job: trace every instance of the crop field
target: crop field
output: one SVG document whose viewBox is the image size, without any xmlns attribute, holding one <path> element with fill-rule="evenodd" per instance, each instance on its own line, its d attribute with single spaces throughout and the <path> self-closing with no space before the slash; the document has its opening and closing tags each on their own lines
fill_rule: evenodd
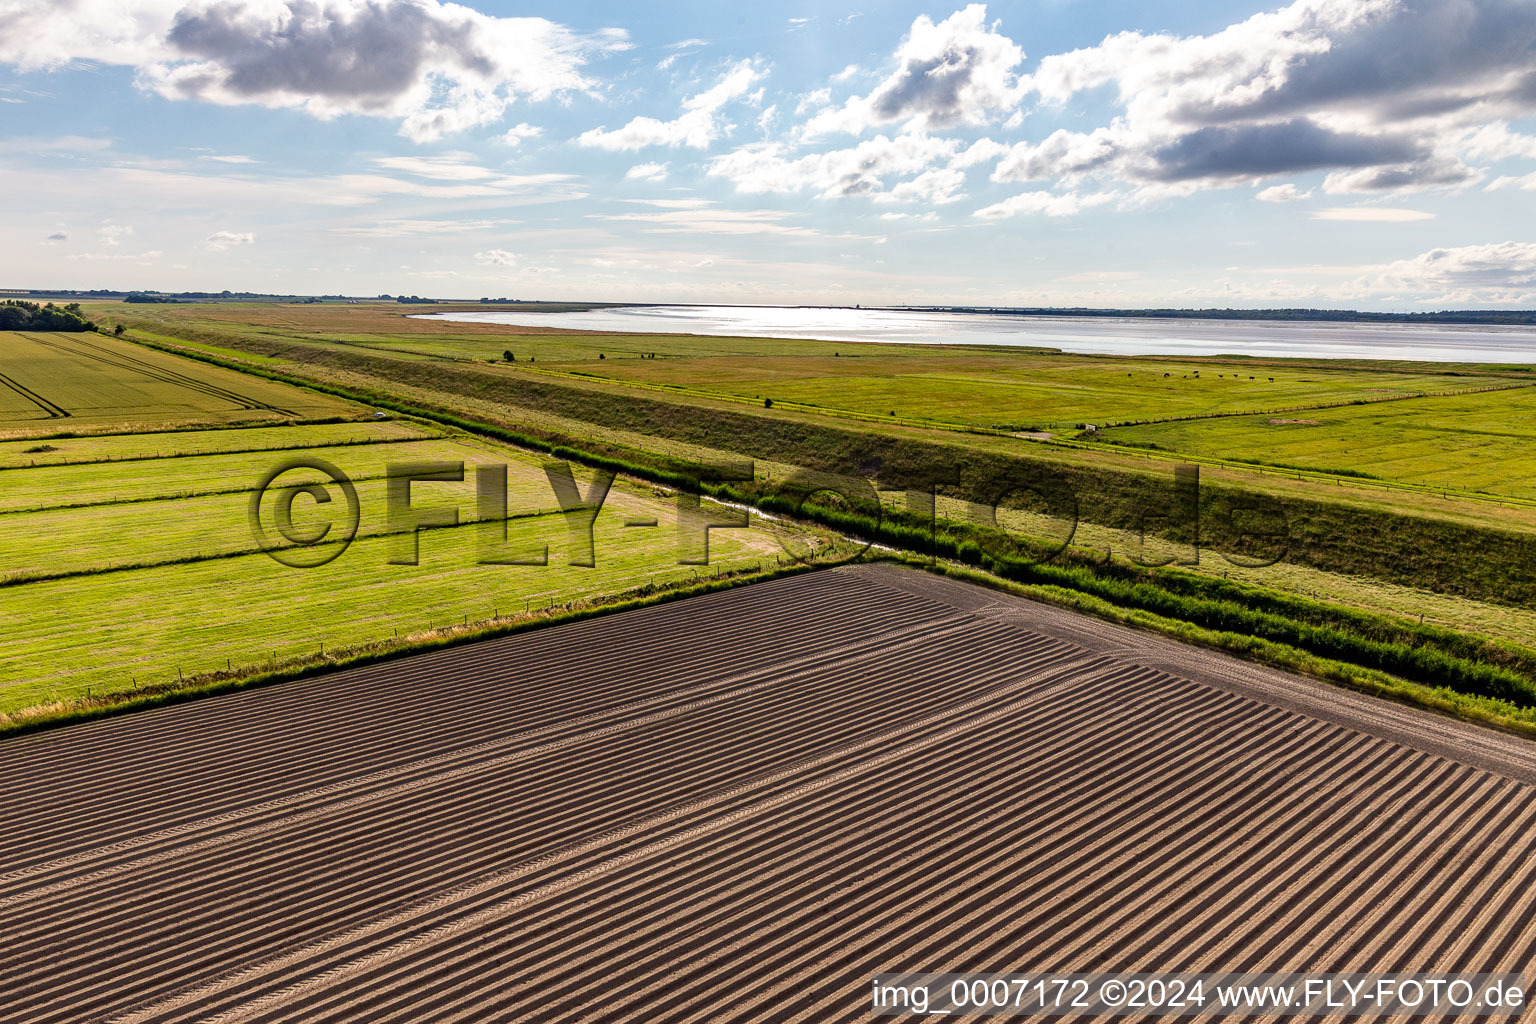
<svg viewBox="0 0 1536 1024">
<path fill-rule="evenodd" d="M 418 657 L 9 741 L 0 747 L 0 847 L 9 870 L 0 883 L 2 1022 L 253 1020 L 330 1022 L 551 1021 L 595 1013 L 612 1020 L 853 1022 L 869 1018 L 872 974 L 889 971 L 1259 970 L 1530 971 L 1536 963 L 1536 759 L 1526 743 L 1402 709 L 985 591 L 883 566 L 814 573 Z"/>
<path fill-rule="evenodd" d="M 1438 487 L 1536 499 L 1536 388 L 1524 387 L 1511 390 L 1415 399 L 1378 405 L 1323 409 L 1280 416 L 1254 416 L 1122 427 L 1103 432 L 1105 439 L 1192 455 L 1371 476 Z"/>
<path fill-rule="evenodd" d="M 169 356 L 101 335 L 3 332 L 0 341 L 0 436 L 19 437 L 132 425 L 142 429 L 172 425 L 315 418 L 358 414 L 355 406 L 332 398 Z"/>
</svg>

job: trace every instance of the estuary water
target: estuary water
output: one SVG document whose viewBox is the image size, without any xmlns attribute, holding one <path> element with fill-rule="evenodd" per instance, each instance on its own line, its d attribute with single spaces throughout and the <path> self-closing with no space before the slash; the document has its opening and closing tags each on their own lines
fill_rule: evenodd
<svg viewBox="0 0 1536 1024">
<path fill-rule="evenodd" d="M 421 314 L 421 318 L 523 326 L 645 333 L 814 339 L 852 342 L 1026 346 L 1050 347 L 1070 352 L 1122 355 L 1203 355 L 1234 354 L 1269 357 L 1346 358 L 1536 364 L 1536 327 L 1304 322 L 1035 316 L 827 307 L 673 305 L 605 308 L 579 312 L 544 313 L 509 309 Z"/>
</svg>

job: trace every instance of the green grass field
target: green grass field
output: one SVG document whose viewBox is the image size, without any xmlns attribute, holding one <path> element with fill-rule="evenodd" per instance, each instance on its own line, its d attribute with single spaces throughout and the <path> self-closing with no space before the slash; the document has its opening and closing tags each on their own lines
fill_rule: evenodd
<svg viewBox="0 0 1536 1024">
<path fill-rule="evenodd" d="M 164 390 L 131 380 L 120 342 L 111 342 L 113 364 L 124 372 L 77 380 L 84 356 L 0 333 L 0 346 L 30 352 L 25 387 L 86 408 L 87 391 L 102 400 L 93 428 L 118 432 L 56 437 L 76 425 L 73 416 L 34 421 L 54 426 L 54 434 L 0 442 L 0 611 L 8 625 L 0 639 L 0 717 L 161 684 L 202 673 L 261 668 L 325 650 L 352 648 L 582 601 L 600 601 L 641 588 L 685 584 L 705 574 L 776 564 L 784 548 L 760 519 L 752 529 L 712 531 L 708 568 L 681 564 L 672 496 L 654 485 L 615 481 L 594 527 L 594 567 L 568 564 L 580 554 L 543 467 L 547 458 L 425 421 L 375 418 L 365 407 L 133 346 L 133 355 L 163 378 Z M 303 456 L 325 459 L 356 481 L 360 510 L 358 539 L 333 562 L 313 570 L 284 566 L 259 549 L 248 520 L 249 499 L 262 476 L 274 466 Z M 386 475 L 394 465 L 429 461 L 464 462 L 465 480 L 420 482 L 411 489 L 414 510 L 457 509 L 461 526 L 422 531 L 419 566 L 390 564 L 410 544 L 387 514 Z M 165 425 L 238 419 L 212 402 L 172 410 L 174 381 L 225 378 L 284 413 L 266 425 L 164 430 Z M 506 550 L 520 557 L 548 548 L 548 566 L 479 565 L 487 524 L 479 523 L 475 469 L 480 466 L 507 466 Z M 294 525 L 301 533 L 330 521 L 343 503 L 323 506 L 302 495 L 294 504 Z M 292 423 L 295 414 L 364 417 L 340 422 Z M 283 475 L 284 485 L 325 480 L 311 469 Z M 586 493 L 595 474 L 577 466 L 574 479 Z M 263 505 L 263 524 L 272 529 L 271 500 Z"/>
<path fill-rule="evenodd" d="M 390 442 L 396 440 L 437 436 L 441 431 L 419 423 L 402 420 L 373 420 L 248 428 L 236 427 L 208 430 L 193 429 L 169 431 L 42 438 L 0 442 L 0 470 L 31 467 L 251 451 L 277 451 L 293 448 Z"/>
<path fill-rule="evenodd" d="M 390 565 L 391 537 L 362 538 L 330 565 L 309 570 L 283 567 L 265 554 L 0 587 L 0 614 L 9 625 L 0 641 L 0 713 L 143 685 L 173 682 L 179 676 L 236 668 L 258 668 L 270 662 L 444 628 L 627 591 L 647 584 L 684 583 L 700 574 L 775 563 L 783 549 L 767 529 L 715 531 L 711 538 L 711 564 L 706 570 L 677 564 L 671 504 L 643 494 L 613 495 L 594 532 L 595 568 L 567 565 L 566 525 L 558 515 L 510 522 L 508 543 L 519 550 L 549 545 L 549 566 L 477 565 L 476 524 L 422 533 L 419 566 Z M 660 526 L 645 530 L 626 528 L 627 517 L 656 517 Z"/>
<path fill-rule="evenodd" d="M 1371 406 L 1354 406 L 1275 416 L 1266 415 L 1124 427 L 1102 432 L 1105 439 L 1135 445 L 1147 445 L 1177 453 L 1339 473 L 1354 473 L 1430 486 L 1536 499 L 1536 387 L 1512 390 L 1416 399 Z"/>
<path fill-rule="evenodd" d="M 1219 362 L 1097 358 L 1022 352 L 933 351 L 867 352 L 863 345 L 856 355 L 772 359 L 712 358 L 601 361 L 601 366 L 554 361 L 547 367 L 618 382 L 657 385 L 702 394 L 799 405 L 827 410 L 1011 430 L 1071 430 L 1079 425 L 1283 409 L 1465 389 L 1489 382 L 1484 379 L 1433 374 L 1236 365 Z"/>
<path fill-rule="evenodd" d="M 258 550 L 247 518 L 251 491 L 264 471 L 288 455 L 321 455 L 356 480 L 360 510 L 358 536 L 367 537 L 388 532 L 386 482 L 381 476 L 391 461 L 412 461 L 427 457 L 465 463 L 463 482 L 435 481 L 413 487 L 413 507 L 457 509 L 462 523 L 478 519 L 475 466 L 495 464 L 507 466 L 508 516 L 556 513 L 559 507 L 539 458 L 474 438 L 454 437 L 417 444 L 368 446 L 366 461 L 357 457 L 365 448 L 322 448 L 267 454 L 224 455 L 138 461 L 124 465 L 90 467 L 98 471 L 135 469 L 92 505 L 0 514 L 0 581 L 211 557 Z M 193 496 L 171 496 L 142 500 L 141 492 L 154 493 L 169 480 L 176 486 L 192 486 L 203 476 L 243 488 Z M 316 528 L 333 518 L 326 509 L 303 498 L 293 506 L 294 525 L 301 530 Z M 323 473 L 301 468 L 283 476 L 280 483 L 327 483 Z M 62 467 L 13 473 L 42 488 Z M 399 433 L 397 424 L 365 424 L 377 430 Z M 589 472 L 576 475 L 583 489 L 589 487 Z M 136 496 L 126 501 L 112 499 L 125 491 Z M 263 522 L 271 529 L 271 505 Z M 195 445 L 199 433 L 185 435 Z M 71 467 L 72 472 L 86 472 L 88 467 Z"/>
</svg>

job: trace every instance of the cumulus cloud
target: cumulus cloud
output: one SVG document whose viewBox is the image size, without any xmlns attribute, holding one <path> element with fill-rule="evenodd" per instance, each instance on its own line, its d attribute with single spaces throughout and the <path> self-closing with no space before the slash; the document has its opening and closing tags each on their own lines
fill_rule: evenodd
<svg viewBox="0 0 1536 1024">
<path fill-rule="evenodd" d="M 98 239 L 101 246 L 108 247 L 115 247 L 120 245 L 123 238 L 133 235 L 134 231 L 133 227 L 128 225 L 120 225 L 108 222 L 98 229 Z"/>
<path fill-rule="evenodd" d="M 527 123 L 519 123 L 506 131 L 498 137 L 498 141 L 507 146 L 519 146 L 523 141 L 537 137 L 542 134 L 543 129 L 539 126 L 532 125 Z"/>
<path fill-rule="evenodd" d="M 438 0 L 145 0 L 74 0 L 64 4 L 0 4 L 0 61 L 30 69 L 66 66 L 77 58 L 137 68 L 139 85 L 168 98 L 300 109 L 323 120 L 350 113 L 399 119 L 403 135 L 420 142 L 499 120 L 510 103 L 593 89 L 581 68 L 592 55 L 628 46 L 623 32 L 612 29 L 586 36 L 542 18 L 501 18 Z"/>
<path fill-rule="evenodd" d="M 67 233 L 63 232 L 57 232 L 47 236 L 47 241 L 52 242 L 62 242 L 67 241 L 68 237 Z"/>
<path fill-rule="evenodd" d="M 637 150 L 651 146 L 706 148 L 716 139 L 729 132 L 732 126 L 723 122 L 721 115 L 723 108 L 748 96 L 754 85 L 766 74 L 753 60 L 743 60 L 732 66 L 716 85 L 701 93 L 689 97 L 683 101 L 684 113 L 669 122 L 646 116 L 637 117 L 618 129 L 610 130 L 601 127 L 585 132 L 576 139 L 580 145 L 614 151 Z"/>
<path fill-rule="evenodd" d="M 898 123 L 911 129 L 928 131 L 963 124 L 982 124 L 997 113 L 1015 107 L 1022 92 L 1015 70 L 1025 56 L 1021 47 L 999 32 L 997 23 L 987 23 L 985 4 L 971 4 L 939 23 L 920 15 L 895 53 L 897 67 L 869 95 L 852 97 L 841 107 L 825 111 L 808 122 L 804 129 L 808 138 L 839 132 L 858 134 L 870 127 Z M 835 80 L 852 76 L 858 69 L 851 64 Z"/>
<path fill-rule="evenodd" d="M 1358 282 L 1360 288 L 1378 292 L 1416 293 L 1427 296 L 1429 302 L 1455 305 L 1529 303 L 1536 300 L 1536 244 L 1508 241 L 1501 243 L 1433 249 L 1414 257 L 1391 263 Z"/>
<path fill-rule="evenodd" d="M 1536 155 L 1536 140 L 1509 132 L 1506 121 L 1536 113 L 1536 7 L 1525 0 L 1299 0 L 1279 10 L 1257 15 L 1206 37 L 1121 32 L 1092 47 L 1045 57 L 1022 86 L 1046 104 L 1060 104 L 1089 91 L 1113 88 L 1119 115 L 1088 132 L 1058 132 L 1043 143 L 1020 143 L 998 168 L 997 180 L 1069 179 L 1092 175 L 1136 188 L 1188 183 L 1196 187 L 1220 186 L 1306 171 L 1330 171 L 1322 187 L 1330 193 L 1403 191 L 1469 185 L 1481 177 L 1465 159 Z"/>
<path fill-rule="evenodd" d="M 669 164 L 665 163 L 643 163 L 632 166 L 625 174 L 626 180 L 659 181 L 666 179 Z"/>
<path fill-rule="evenodd" d="M 253 244 L 255 240 L 254 234 L 247 232 L 234 232 L 222 230 L 209 235 L 204 241 L 203 246 L 212 251 L 224 251 L 236 246 Z"/>
<path fill-rule="evenodd" d="M 1310 197 L 1312 192 L 1301 192 L 1293 182 L 1264 188 L 1256 194 L 1255 198 L 1262 202 L 1277 203 L 1286 203 L 1304 200 Z"/>
<path fill-rule="evenodd" d="M 925 174 L 936 162 L 952 160 L 961 149 L 958 142 L 911 131 L 894 137 L 879 135 L 850 148 L 793 157 L 782 143 L 767 143 L 742 148 L 711 160 L 707 173 L 731 179 L 740 191 L 751 193 L 813 191 L 822 198 L 889 195 L 888 180 Z M 919 198 L 919 192 L 933 189 L 940 179 L 929 179 L 929 183 L 897 198 Z M 958 178 L 945 179 L 958 184 Z"/>
<path fill-rule="evenodd" d="M 509 267 L 515 266 L 517 262 L 517 257 L 515 253 L 501 249 L 490 249 L 485 251 L 474 253 L 474 260 L 485 265 Z"/>
</svg>

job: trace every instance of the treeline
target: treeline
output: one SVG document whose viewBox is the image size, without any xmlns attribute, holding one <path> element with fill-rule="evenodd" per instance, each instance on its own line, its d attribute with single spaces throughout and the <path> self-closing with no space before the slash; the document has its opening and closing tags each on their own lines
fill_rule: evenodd
<svg viewBox="0 0 1536 1024">
<path fill-rule="evenodd" d="M 84 317 L 78 302 L 58 307 L 52 303 L 40 304 L 23 300 L 2 300 L 0 304 L 0 330 L 26 330 L 60 332 L 93 332 L 97 330 L 97 325 Z"/>
</svg>

